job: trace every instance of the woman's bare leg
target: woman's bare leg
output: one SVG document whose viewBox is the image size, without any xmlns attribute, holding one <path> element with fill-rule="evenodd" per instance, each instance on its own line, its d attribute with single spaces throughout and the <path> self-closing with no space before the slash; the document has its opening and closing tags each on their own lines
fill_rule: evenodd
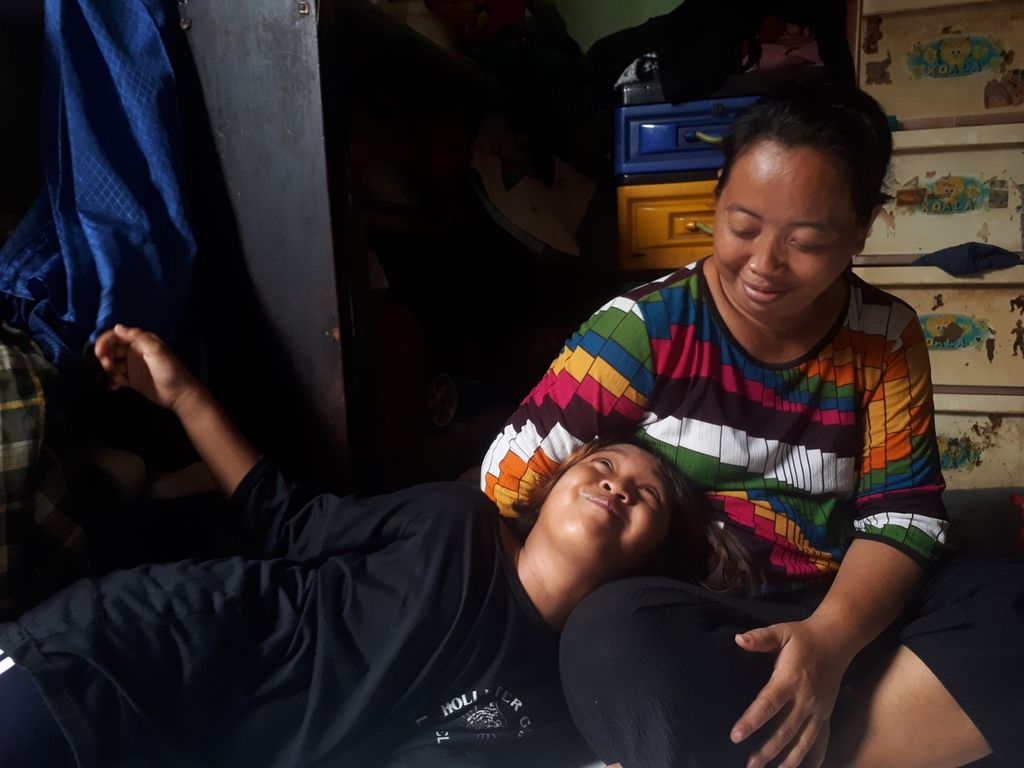
<svg viewBox="0 0 1024 768">
<path fill-rule="evenodd" d="M 900 646 L 873 685 L 867 686 L 863 696 L 852 701 L 842 722 L 834 723 L 833 734 L 826 765 L 831 767 L 858 768 L 951 768 L 968 764 L 992 753 L 989 744 L 938 679 L 914 653 L 904 646 Z"/>
</svg>

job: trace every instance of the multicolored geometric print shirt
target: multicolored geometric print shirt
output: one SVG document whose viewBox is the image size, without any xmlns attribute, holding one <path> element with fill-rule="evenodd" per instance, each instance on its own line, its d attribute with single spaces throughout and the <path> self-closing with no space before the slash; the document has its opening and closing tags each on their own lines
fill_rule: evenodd
<svg viewBox="0 0 1024 768">
<path fill-rule="evenodd" d="M 535 389 L 525 398 L 488 451 L 481 470 L 481 486 L 506 515 L 514 515 L 511 505 L 582 443 L 602 433 L 633 432 L 671 460 L 706 494 L 717 517 L 744 542 L 772 588 L 793 586 L 835 571 L 853 537 L 871 538 L 893 545 L 926 566 L 938 561 L 948 528 L 940 495 L 944 487 L 935 437 L 928 351 L 915 313 L 908 305 L 849 274 L 848 306 L 815 347 L 795 362 L 768 365 L 751 357 L 733 338 L 715 309 L 698 263 L 614 299 L 597 311 L 568 341 Z"/>
</svg>

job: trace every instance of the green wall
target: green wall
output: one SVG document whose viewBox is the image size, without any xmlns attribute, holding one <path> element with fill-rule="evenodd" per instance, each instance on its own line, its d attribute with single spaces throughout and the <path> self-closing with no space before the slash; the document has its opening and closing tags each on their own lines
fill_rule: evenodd
<svg viewBox="0 0 1024 768">
<path fill-rule="evenodd" d="M 569 33 L 578 43 L 582 51 L 586 52 L 595 41 L 619 30 L 639 25 L 651 17 L 665 14 L 681 4 L 681 0 L 549 0 L 558 10 L 565 21 Z"/>
</svg>

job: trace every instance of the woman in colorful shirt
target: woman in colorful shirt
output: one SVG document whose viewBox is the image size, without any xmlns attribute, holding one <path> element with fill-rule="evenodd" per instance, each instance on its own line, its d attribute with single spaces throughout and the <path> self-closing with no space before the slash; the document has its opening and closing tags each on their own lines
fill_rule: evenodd
<svg viewBox="0 0 1024 768">
<path fill-rule="evenodd" d="M 631 430 L 678 466 L 711 499 L 718 520 L 744 541 L 759 568 L 766 588 L 749 599 L 721 597 L 661 581 L 631 580 L 599 589 L 574 612 L 562 638 L 562 678 L 575 720 L 601 758 L 631 768 L 680 765 L 819 766 L 826 757 L 837 699 L 840 705 L 829 761 L 854 765 L 961 765 L 991 753 L 1011 761 L 1022 753 L 1017 723 L 1024 721 L 1024 628 L 1018 608 L 1024 574 L 1021 558 L 957 559 L 924 584 L 942 560 L 946 532 L 927 348 L 913 309 L 853 276 L 850 268 L 885 197 L 880 192 L 891 154 L 891 134 L 879 105 L 857 89 L 799 82 L 776 91 L 739 117 L 724 142 L 712 256 L 609 302 L 579 329 L 494 441 L 482 466 L 482 486 L 504 512 L 578 445 L 600 434 Z M 982 662 L 972 653 L 974 643 L 992 651 Z"/>
</svg>

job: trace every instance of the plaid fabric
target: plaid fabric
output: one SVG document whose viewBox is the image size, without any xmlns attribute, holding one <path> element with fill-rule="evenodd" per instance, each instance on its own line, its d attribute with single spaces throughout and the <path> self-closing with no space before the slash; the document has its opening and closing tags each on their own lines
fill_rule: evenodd
<svg viewBox="0 0 1024 768">
<path fill-rule="evenodd" d="M 44 386 L 56 372 L 28 336 L 0 322 L 0 620 L 14 616 L 86 571 L 85 540 L 81 527 L 68 512 L 70 498 L 64 472 L 54 447 L 58 440 L 58 434 L 48 434 L 48 427 L 54 427 L 56 420 L 48 417 Z"/>
</svg>

